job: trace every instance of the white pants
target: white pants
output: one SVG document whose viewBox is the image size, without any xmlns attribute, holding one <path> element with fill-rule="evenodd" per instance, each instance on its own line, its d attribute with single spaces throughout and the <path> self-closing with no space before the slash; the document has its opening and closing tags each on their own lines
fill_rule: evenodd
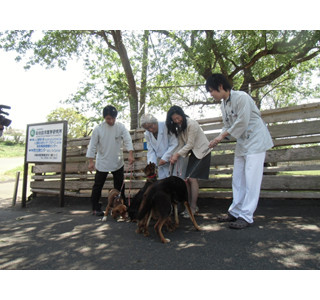
<svg viewBox="0 0 320 300">
<path fill-rule="evenodd" d="M 253 223 L 253 215 L 257 207 L 259 198 L 262 179 L 263 175 L 263 171 L 264 163 L 266 152 L 262 152 L 264 153 L 252 154 L 244 156 L 235 156 L 234 161 L 233 177 L 232 181 L 233 197 L 233 201 L 231 205 L 228 210 L 230 214 L 237 218 L 240 217 L 244 219 L 249 223 Z"/>
</svg>

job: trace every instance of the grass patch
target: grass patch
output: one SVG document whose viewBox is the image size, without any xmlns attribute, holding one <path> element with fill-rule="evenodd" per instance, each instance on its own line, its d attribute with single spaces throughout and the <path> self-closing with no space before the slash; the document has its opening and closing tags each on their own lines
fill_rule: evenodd
<svg viewBox="0 0 320 300">
<path fill-rule="evenodd" d="M 20 180 L 23 176 L 24 169 L 24 165 L 22 165 L 20 166 L 15 168 L 7 171 L 1 174 L 0 172 L 0 181 L 4 181 L 11 180 L 16 178 L 16 173 L 19 172 L 20 172 Z M 28 177 L 32 175 L 31 172 L 32 165 L 29 165 L 28 170 Z"/>
<path fill-rule="evenodd" d="M 17 144 L 10 142 L 6 142 L 0 141 L 0 158 L 19 157 L 23 157 L 25 152 L 25 145 L 21 144 Z"/>
</svg>

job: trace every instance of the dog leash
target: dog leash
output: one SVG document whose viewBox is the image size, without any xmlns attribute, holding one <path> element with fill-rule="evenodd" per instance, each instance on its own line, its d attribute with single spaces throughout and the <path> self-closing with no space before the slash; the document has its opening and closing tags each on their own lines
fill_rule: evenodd
<svg viewBox="0 0 320 300">
<path fill-rule="evenodd" d="M 131 166 L 130 176 L 129 183 L 129 187 L 128 202 L 128 206 L 130 206 L 131 194 L 131 182 L 133 175 L 133 163 Z"/>
<path fill-rule="evenodd" d="M 129 165 L 128 166 L 128 167 L 125 173 L 127 174 L 129 172 L 129 168 L 130 168 L 130 172 L 129 187 L 128 204 L 130 206 L 131 190 L 131 182 L 133 175 L 133 164 Z M 118 198 L 122 197 L 121 196 L 121 193 L 125 184 L 126 175 L 125 177 L 124 175 L 124 179 L 119 193 Z"/>
<path fill-rule="evenodd" d="M 173 172 L 174 166 L 175 165 L 170 162 L 169 171 L 169 177 L 174 175 Z M 176 172 L 176 176 L 178 177 L 182 175 L 181 171 L 180 173 L 179 170 L 179 163 L 177 160 L 176 164 L 177 164 Z"/>
</svg>

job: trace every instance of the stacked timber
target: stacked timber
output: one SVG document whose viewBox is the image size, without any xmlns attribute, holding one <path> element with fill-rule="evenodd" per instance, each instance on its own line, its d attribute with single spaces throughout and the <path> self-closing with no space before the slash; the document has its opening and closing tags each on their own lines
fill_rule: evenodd
<svg viewBox="0 0 320 300">
<path fill-rule="evenodd" d="M 272 136 L 275 146 L 267 151 L 263 179 L 261 189 L 261 198 L 296 198 L 303 199 L 320 198 L 320 102 L 263 111 L 262 116 L 268 127 Z M 199 196 L 209 198 L 232 198 L 232 177 L 235 140 L 231 138 L 219 144 L 212 152 L 210 176 L 209 180 L 199 180 L 200 191 Z M 87 160 L 85 156 L 90 137 L 69 140 L 67 146 L 67 157 L 65 191 L 65 196 L 84 197 L 90 197 L 94 176 L 88 170 Z M 125 164 L 126 193 L 132 195 L 144 185 L 145 179 L 143 169 L 147 162 L 144 146 L 144 129 L 139 129 L 130 132 L 133 140 L 136 161 L 132 170 Z M 35 164 L 32 170 L 34 174 L 32 177 L 31 188 L 32 193 L 49 194 L 59 194 L 61 164 Z M 221 132 L 222 125 L 222 117 L 198 120 L 198 121 L 210 141 Z M 107 196 L 109 190 L 113 187 L 111 173 L 104 187 L 103 196 Z M 126 163 L 127 152 L 124 148 L 125 162 Z"/>
<path fill-rule="evenodd" d="M 262 183 L 260 197 L 263 198 L 274 198 L 278 199 L 285 198 L 309 198 L 320 199 L 320 106 L 320 102 L 302 105 L 263 111 L 262 116 L 268 127 L 274 142 L 274 147 L 267 151 L 264 170 L 264 175 Z M 213 149 L 211 161 L 211 174 L 209 180 L 200 180 L 200 196 L 212 198 L 232 198 L 232 175 L 235 144 L 235 140 L 231 138 L 226 140 Z M 219 134 L 222 127 L 222 118 L 216 118 L 212 119 L 198 120 L 210 141 Z"/>
<path fill-rule="evenodd" d="M 84 137 L 86 138 L 74 139 L 70 139 L 67 143 L 65 187 L 65 196 L 84 197 L 90 197 L 95 174 L 88 171 L 88 160 L 86 157 L 87 148 L 90 141 L 90 137 Z M 146 152 L 144 148 L 144 129 L 138 129 L 140 130 L 130 131 L 134 147 L 135 162 L 132 168 L 128 166 L 127 161 L 128 153 L 126 149 L 123 149 L 125 162 L 125 181 L 128 182 L 126 188 L 128 187 L 132 188 L 132 193 L 143 186 L 143 170 L 146 164 Z M 33 194 L 59 195 L 60 190 L 59 190 L 61 174 L 61 164 L 35 164 L 32 168 L 32 173 L 34 173 L 30 187 Z M 106 197 L 109 190 L 113 188 L 112 174 L 109 174 L 103 190 L 102 196 Z"/>
</svg>

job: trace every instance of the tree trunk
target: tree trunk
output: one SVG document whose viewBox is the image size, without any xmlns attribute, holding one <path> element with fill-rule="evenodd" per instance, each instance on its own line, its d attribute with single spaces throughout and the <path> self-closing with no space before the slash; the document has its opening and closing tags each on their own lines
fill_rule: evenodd
<svg viewBox="0 0 320 300">
<path fill-rule="evenodd" d="M 134 76 L 128 56 L 127 52 L 122 40 L 122 35 L 120 30 L 114 30 L 111 32 L 114 40 L 117 53 L 118 53 L 122 63 L 128 83 L 129 87 L 129 98 L 130 108 L 131 120 L 130 125 L 131 129 L 135 129 L 138 128 L 138 96 L 136 84 Z"/>
<path fill-rule="evenodd" d="M 143 40 L 143 49 L 142 66 L 141 83 L 140 102 L 139 119 L 140 121 L 140 118 L 145 112 L 146 97 L 147 91 L 147 80 L 148 60 L 148 54 L 149 38 L 150 33 L 147 29 L 144 33 Z"/>
</svg>

